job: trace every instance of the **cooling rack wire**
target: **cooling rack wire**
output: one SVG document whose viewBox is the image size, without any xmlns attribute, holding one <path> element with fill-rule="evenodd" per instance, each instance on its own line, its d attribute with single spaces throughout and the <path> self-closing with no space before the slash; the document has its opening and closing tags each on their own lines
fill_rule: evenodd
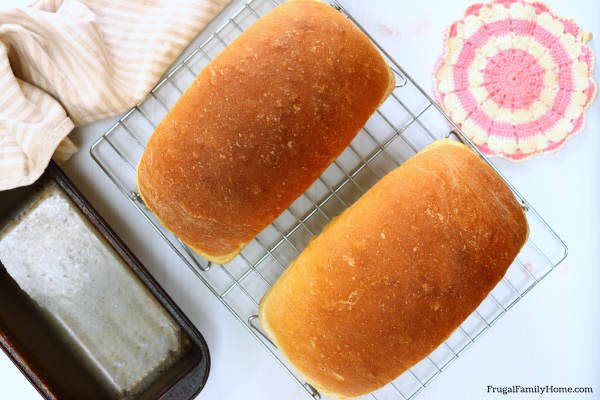
<svg viewBox="0 0 600 400">
<path fill-rule="evenodd" d="M 272 0 L 249 0 L 228 15 L 225 23 L 213 32 L 203 32 L 207 39 L 169 72 L 152 90 L 149 96 L 128 111 L 90 147 L 91 156 L 111 180 L 170 247 L 205 285 L 306 391 L 307 395 L 317 399 L 323 396 L 298 376 L 263 332 L 256 316 L 261 297 L 288 265 L 307 245 L 311 237 L 317 235 L 328 222 L 356 200 L 384 175 L 435 140 L 445 137 L 463 141 L 489 163 L 437 105 L 393 59 L 365 32 L 378 48 L 395 73 L 397 84 L 390 97 L 374 114 L 350 145 L 311 187 L 261 233 L 228 265 L 213 265 L 195 253 L 164 228 L 142 202 L 135 185 L 135 169 L 151 133 L 204 66 L 252 23 L 280 3 Z M 451 336 L 425 359 L 383 388 L 362 398 L 380 400 L 409 400 L 416 396 L 556 266 L 566 257 L 567 249 L 564 243 L 522 196 L 508 183 L 524 209 L 530 228 L 529 240 L 502 280 L 483 302 Z M 336 1 L 330 1 L 331 5 L 343 13 L 356 25 L 364 31 L 358 22 Z"/>
</svg>

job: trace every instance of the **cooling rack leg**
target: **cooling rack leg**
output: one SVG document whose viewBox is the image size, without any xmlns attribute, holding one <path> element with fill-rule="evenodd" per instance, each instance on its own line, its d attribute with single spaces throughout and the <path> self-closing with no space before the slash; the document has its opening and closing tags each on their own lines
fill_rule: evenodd
<svg viewBox="0 0 600 400">
<path fill-rule="evenodd" d="M 248 323 L 252 329 L 256 332 L 269 343 L 274 347 L 277 347 L 263 331 L 259 328 L 258 324 L 259 322 L 258 315 L 253 315 L 248 318 Z"/>
<path fill-rule="evenodd" d="M 253 315 L 248 318 L 248 325 L 266 341 L 276 348 L 277 347 L 263 331 L 258 326 L 259 322 L 258 315 Z M 311 385 L 305 382 L 304 381 L 303 385 L 310 395 L 315 399 L 321 399 L 321 393 Z"/>
<path fill-rule="evenodd" d="M 303 385 L 309 392 L 314 399 L 321 399 L 321 397 L 320 392 L 319 392 L 311 385 L 307 383 L 303 383 L 305 384 Z"/>
</svg>

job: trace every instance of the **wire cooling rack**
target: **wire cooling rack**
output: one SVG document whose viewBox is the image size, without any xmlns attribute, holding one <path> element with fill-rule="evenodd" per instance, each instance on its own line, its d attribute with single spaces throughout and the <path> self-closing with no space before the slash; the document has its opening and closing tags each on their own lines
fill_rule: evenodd
<svg viewBox="0 0 600 400">
<path fill-rule="evenodd" d="M 303 388 L 310 397 L 321 398 L 321 394 L 298 376 L 263 332 L 256 316 L 261 297 L 290 263 L 307 245 L 311 237 L 318 234 L 329 221 L 350 205 L 383 176 L 436 139 L 447 137 L 462 141 L 489 163 L 440 108 L 381 47 L 374 42 L 396 74 L 397 85 L 390 97 L 375 113 L 350 145 L 312 186 L 259 235 L 228 265 L 213 265 L 192 251 L 163 227 L 143 203 L 136 190 L 135 169 L 147 141 L 157 125 L 205 65 L 251 24 L 280 2 L 266 0 L 250 0 L 231 15 L 221 27 L 211 33 L 203 44 L 196 48 L 161 81 L 157 84 L 148 97 L 123 115 L 90 149 L 91 156 L 114 183 L 205 285 L 265 347 Z M 453 334 L 450 338 L 423 360 L 385 387 L 363 397 L 367 399 L 412 399 L 484 332 L 488 329 L 567 256 L 567 247 L 553 230 L 509 183 L 511 188 L 525 210 L 530 228 L 530 238 L 503 279 L 483 302 Z M 335 0 L 330 4 L 343 13 L 362 30 L 356 20 Z"/>
</svg>

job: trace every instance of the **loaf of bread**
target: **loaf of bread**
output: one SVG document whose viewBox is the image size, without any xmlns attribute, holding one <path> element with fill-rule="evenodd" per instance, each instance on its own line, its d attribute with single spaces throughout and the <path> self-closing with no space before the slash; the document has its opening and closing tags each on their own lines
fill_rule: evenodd
<svg viewBox="0 0 600 400">
<path fill-rule="evenodd" d="M 286 358 L 307 381 L 333 399 L 344 399 L 363 395 L 387 384 L 430 353 L 448 337 L 476 308 L 501 279 L 526 241 L 528 228 L 524 212 L 507 185 L 491 168 L 465 146 L 449 140 L 435 142 L 386 176 L 324 229 L 292 263 L 261 300 L 259 314 L 262 326 Z"/>
<path fill-rule="evenodd" d="M 149 141 L 137 169 L 137 184 L 139 192 L 149 209 L 182 241 L 209 260 L 222 264 L 231 260 L 251 240 L 307 189 L 348 145 L 373 112 L 387 97 L 394 86 L 394 76 L 387 64 L 369 39 L 343 15 L 329 5 L 313 0 L 293 0 L 277 7 L 252 25 L 205 67 L 156 129 Z"/>
</svg>

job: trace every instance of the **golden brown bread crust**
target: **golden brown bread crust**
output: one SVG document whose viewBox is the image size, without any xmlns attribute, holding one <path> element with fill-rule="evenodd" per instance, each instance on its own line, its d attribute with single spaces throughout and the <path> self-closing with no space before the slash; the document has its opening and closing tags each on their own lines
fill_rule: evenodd
<svg viewBox="0 0 600 400">
<path fill-rule="evenodd" d="M 348 209 L 326 227 L 323 233 L 312 241 L 261 300 L 259 314 L 262 326 L 287 358 L 307 381 L 333 398 L 355 397 L 372 391 L 388 383 L 426 356 L 445 340 L 482 301 L 504 275 L 526 240 L 528 228 L 523 210 L 506 184 L 492 169 L 466 147 L 448 140 L 436 142 L 387 175 Z"/>
<path fill-rule="evenodd" d="M 293 0 L 278 7 L 252 25 L 201 71 L 195 81 L 159 125 L 148 143 L 137 170 L 138 190 L 148 207 L 180 239 L 210 260 L 220 263 L 228 262 L 252 239 L 308 188 L 349 143 L 394 86 L 394 77 L 383 58 L 365 36 L 338 11 L 323 3 L 310 0 Z"/>
</svg>

